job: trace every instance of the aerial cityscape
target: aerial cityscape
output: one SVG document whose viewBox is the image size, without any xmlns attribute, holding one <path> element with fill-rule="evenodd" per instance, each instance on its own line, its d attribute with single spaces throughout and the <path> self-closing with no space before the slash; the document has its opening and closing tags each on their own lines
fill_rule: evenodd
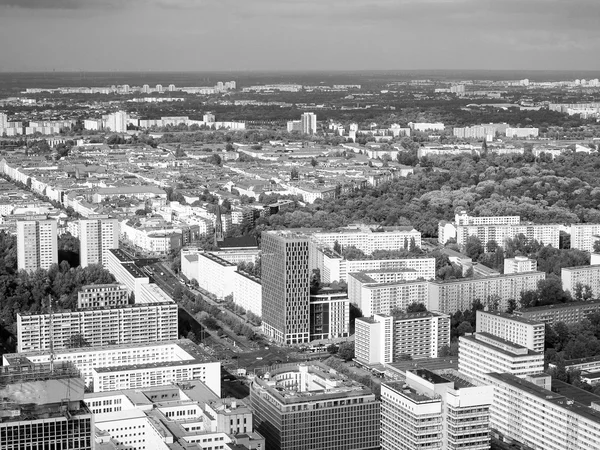
<svg viewBox="0 0 600 450">
<path fill-rule="evenodd" d="M 0 0 L 0 144 L 0 450 L 600 450 L 600 87 L 598 5 L 588 1 L 535 0 L 491 2 L 429 0 L 318 2 L 152 0 Z"/>
</svg>

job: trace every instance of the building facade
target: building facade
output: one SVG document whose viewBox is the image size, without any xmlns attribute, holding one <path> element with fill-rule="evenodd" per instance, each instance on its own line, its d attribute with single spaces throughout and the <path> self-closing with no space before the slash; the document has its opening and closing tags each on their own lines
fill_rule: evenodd
<svg viewBox="0 0 600 450">
<path fill-rule="evenodd" d="M 38 220 L 29 220 L 17 221 L 17 260 L 18 270 L 25 270 L 29 272 L 33 272 L 39 269 L 48 269 L 54 264 L 58 264 L 58 247 L 57 224 L 56 220 L 50 219 L 42 219 Z"/>
<path fill-rule="evenodd" d="M 587 266 L 567 267 L 561 269 L 561 276 L 562 286 L 565 291 L 570 293 L 574 298 L 578 289 L 582 289 L 587 286 L 591 289 L 593 298 L 599 298 L 600 294 L 600 265 L 591 265 Z"/>
<path fill-rule="evenodd" d="M 329 288 L 324 288 L 310 295 L 310 340 L 326 340 L 347 337 L 349 336 L 350 318 L 350 310 L 348 297 L 346 292 Z"/>
<path fill-rule="evenodd" d="M 103 284 L 101 285 L 91 285 L 83 286 L 78 293 L 78 300 L 77 305 L 78 309 L 93 308 L 108 308 L 127 305 L 129 302 L 129 294 L 126 287 L 124 285 L 116 284 Z"/>
<path fill-rule="evenodd" d="M 568 325 L 577 324 L 586 318 L 590 314 L 600 311 L 600 300 L 590 300 L 586 301 L 565 303 L 543 306 L 524 308 L 520 310 L 514 311 L 514 314 L 520 317 L 531 320 L 543 322 L 552 325 L 557 322 L 563 322 Z"/>
<path fill-rule="evenodd" d="M 262 255 L 261 271 L 262 293 L 262 321 L 265 334 L 279 343 L 296 344 L 310 342 L 310 328 L 309 324 L 310 312 L 309 299 L 310 293 L 309 254 L 309 241 L 308 237 L 291 232 L 278 231 L 280 232 L 263 232 L 261 241 Z"/>
<path fill-rule="evenodd" d="M 476 332 L 480 333 L 484 332 L 501 338 L 522 346 L 534 351 L 543 353 L 545 344 L 545 324 L 542 322 L 538 322 L 522 318 L 518 316 L 497 312 L 487 312 L 478 310 L 476 314 Z"/>
<path fill-rule="evenodd" d="M 100 218 L 83 219 L 79 220 L 80 260 L 80 265 L 84 268 L 91 264 L 100 264 L 106 268 L 108 264 L 107 259 L 107 251 L 111 249 L 119 249 L 119 224 L 118 219 L 112 219 L 107 216 Z"/>
</svg>

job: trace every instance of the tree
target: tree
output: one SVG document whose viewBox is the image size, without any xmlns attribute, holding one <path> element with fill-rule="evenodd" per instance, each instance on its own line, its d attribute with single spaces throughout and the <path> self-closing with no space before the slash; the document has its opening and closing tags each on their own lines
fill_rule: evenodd
<svg viewBox="0 0 600 450">
<path fill-rule="evenodd" d="M 596 253 L 600 253 L 600 240 L 596 240 L 593 245 L 593 252 Z"/>
<path fill-rule="evenodd" d="M 483 246 L 480 239 L 476 236 L 472 235 L 467 238 L 465 245 L 465 254 L 474 260 L 478 260 L 479 258 L 484 252 Z"/>
<path fill-rule="evenodd" d="M 425 305 L 421 303 L 414 302 L 407 306 L 406 312 L 408 313 L 427 312 L 427 309 Z"/>
<path fill-rule="evenodd" d="M 330 344 L 327 348 L 327 352 L 333 355 L 334 354 L 338 353 L 338 346 L 334 345 L 335 344 Z"/>
<path fill-rule="evenodd" d="M 336 239 L 333 245 L 333 251 L 339 254 L 343 253 L 342 252 L 342 248 L 338 241 Z"/>
<path fill-rule="evenodd" d="M 293 180 L 298 180 L 299 178 L 299 172 L 297 168 L 297 167 L 293 166 L 290 175 L 290 179 Z"/>
<path fill-rule="evenodd" d="M 318 164 L 318 163 L 317 159 L 313 157 L 313 159 L 312 157 L 310 163 L 312 167 L 316 167 Z"/>
<path fill-rule="evenodd" d="M 355 355 L 355 351 L 354 342 L 344 342 L 340 344 L 338 352 L 338 356 L 344 360 L 349 361 L 353 359 Z"/>
<path fill-rule="evenodd" d="M 216 330 L 220 328 L 215 318 L 209 315 L 208 315 L 203 319 L 203 323 L 208 329 L 212 330 Z"/>
<path fill-rule="evenodd" d="M 462 336 L 466 334 L 470 334 L 473 333 L 473 329 L 470 323 L 466 321 L 462 321 L 457 328 L 457 332 L 459 336 Z"/>
</svg>

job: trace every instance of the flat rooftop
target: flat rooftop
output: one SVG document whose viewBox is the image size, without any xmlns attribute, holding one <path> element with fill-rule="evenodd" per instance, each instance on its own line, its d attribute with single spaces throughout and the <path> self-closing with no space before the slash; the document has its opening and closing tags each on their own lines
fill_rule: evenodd
<svg viewBox="0 0 600 450">
<path fill-rule="evenodd" d="M 538 325 L 545 326 L 543 322 L 525 318 L 511 314 L 506 313 L 502 312 L 486 311 L 478 311 L 477 314 L 493 316 L 499 317 L 521 323 L 531 325 Z"/>
<path fill-rule="evenodd" d="M 109 249 L 109 253 L 110 252 L 121 262 L 133 262 L 133 258 L 132 258 L 126 254 L 126 253 L 119 249 Z"/>
<path fill-rule="evenodd" d="M 543 353 L 537 352 L 507 340 L 485 332 L 481 332 L 468 336 L 462 336 L 461 339 L 469 340 L 475 342 L 488 348 L 511 357 L 519 357 L 526 356 L 543 355 Z M 485 341 L 477 338 L 478 335 L 486 339 Z M 498 344 L 496 345 L 492 344 L 486 341 L 492 341 Z M 515 350 L 513 352 L 509 349 Z"/>
<path fill-rule="evenodd" d="M 573 309 L 583 307 L 600 307 L 600 300 L 587 300 L 589 301 L 572 302 L 540 306 L 524 308 L 515 313 L 523 313 L 528 312 L 535 313 L 539 312 L 556 310 L 565 309 Z"/>
<path fill-rule="evenodd" d="M 130 371 L 162 368 L 169 367 L 174 367 L 187 366 L 207 363 L 216 362 L 214 359 L 208 360 L 208 357 L 207 360 L 198 360 L 196 359 L 180 361 L 164 361 L 152 363 L 119 365 L 107 367 L 97 367 L 92 369 L 98 373 L 106 373 L 115 372 Z"/>
</svg>

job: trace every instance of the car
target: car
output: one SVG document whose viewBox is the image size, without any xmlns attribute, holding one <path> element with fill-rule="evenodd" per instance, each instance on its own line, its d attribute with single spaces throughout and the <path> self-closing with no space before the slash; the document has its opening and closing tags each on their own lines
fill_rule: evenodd
<svg viewBox="0 0 600 450">
<path fill-rule="evenodd" d="M 263 357 L 259 357 L 261 356 L 255 358 L 258 360 L 263 360 Z"/>
</svg>

